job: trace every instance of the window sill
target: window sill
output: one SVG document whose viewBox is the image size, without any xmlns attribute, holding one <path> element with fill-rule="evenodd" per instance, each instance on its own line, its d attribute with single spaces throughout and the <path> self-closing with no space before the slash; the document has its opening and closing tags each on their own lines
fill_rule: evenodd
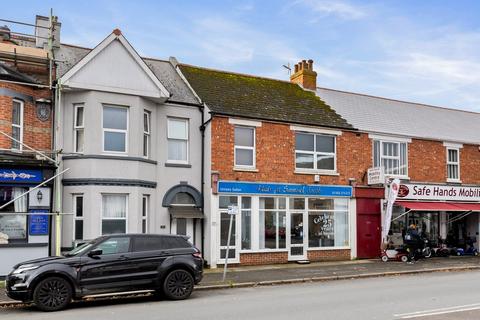
<svg viewBox="0 0 480 320">
<path fill-rule="evenodd" d="M 176 163 L 166 162 L 165 165 L 165 167 L 169 167 L 186 168 L 191 168 L 192 166 L 191 164 L 185 163 Z"/>
<path fill-rule="evenodd" d="M 449 179 L 447 179 L 446 182 L 448 183 L 457 184 L 461 184 L 462 182 L 461 180 Z"/>
<path fill-rule="evenodd" d="M 402 175 L 389 175 L 385 174 L 385 178 L 397 178 L 403 180 L 410 180 L 410 177 Z"/>
<path fill-rule="evenodd" d="M 341 175 L 337 172 L 335 171 L 327 171 L 309 170 L 301 170 L 297 169 L 293 172 L 296 174 L 300 174 L 315 175 L 333 176 L 337 176 Z"/>
<path fill-rule="evenodd" d="M 259 170 L 255 168 L 250 168 L 244 167 L 246 168 L 240 167 L 234 167 L 233 169 L 234 171 L 249 172 L 259 172 Z"/>
</svg>

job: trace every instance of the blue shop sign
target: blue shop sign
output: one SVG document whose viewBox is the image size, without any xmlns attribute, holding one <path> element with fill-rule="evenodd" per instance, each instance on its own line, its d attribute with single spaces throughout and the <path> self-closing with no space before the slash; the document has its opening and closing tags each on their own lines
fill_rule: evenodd
<svg viewBox="0 0 480 320">
<path fill-rule="evenodd" d="M 20 169 L 0 168 L 0 182 L 6 183 L 4 182 L 23 183 L 39 183 L 43 181 L 43 175 L 41 170 L 32 170 Z"/>
<path fill-rule="evenodd" d="M 49 210 L 38 209 L 36 210 L 30 210 L 30 213 L 36 213 L 38 214 L 30 215 L 29 218 L 29 234 L 32 235 L 48 235 L 49 225 L 49 215 L 43 215 L 40 213 L 48 213 Z"/>
<path fill-rule="evenodd" d="M 334 197 L 352 197 L 352 186 L 340 186 L 318 185 L 289 184 L 267 183 L 232 182 L 229 181 L 218 181 L 218 193 L 243 194 L 277 195 L 302 196 L 311 196 Z"/>
</svg>

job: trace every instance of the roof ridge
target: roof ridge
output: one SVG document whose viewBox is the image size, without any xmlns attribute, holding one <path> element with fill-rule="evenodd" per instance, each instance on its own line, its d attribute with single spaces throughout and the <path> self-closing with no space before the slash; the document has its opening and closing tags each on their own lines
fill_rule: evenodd
<svg viewBox="0 0 480 320">
<path fill-rule="evenodd" d="M 471 114 L 480 115 L 480 112 L 470 111 L 471 110 L 457 109 L 449 107 L 437 106 L 419 102 L 415 102 L 403 100 L 396 99 L 368 94 L 348 91 L 342 90 L 323 87 L 317 87 L 317 89 L 327 90 L 332 91 L 349 94 L 368 97 L 373 98 L 403 103 L 408 104 L 412 104 L 436 109 L 440 109 L 449 111 L 469 113 Z"/>
<path fill-rule="evenodd" d="M 179 63 L 179 66 L 183 66 L 196 68 L 204 70 L 212 71 L 221 73 L 237 75 L 242 76 L 255 78 L 274 81 L 283 82 L 291 84 L 296 84 L 291 82 L 291 81 L 272 78 L 244 73 L 228 71 L 206 67 L 183 63 Z"/>
</svg>

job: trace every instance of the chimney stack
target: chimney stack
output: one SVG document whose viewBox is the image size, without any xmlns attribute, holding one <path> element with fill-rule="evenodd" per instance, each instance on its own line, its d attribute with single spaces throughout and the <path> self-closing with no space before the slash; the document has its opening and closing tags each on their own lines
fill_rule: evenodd
<svg viewBox="0 0 480 320">
<path fill-rule="evenodd" d="M 313 69 L 313 60 L 303 60 L 298 63 L 294 65 L 294 73 L 290 76 L 290 80 L 292 83 L 296 83 L 300 85 L 305 89 L 312 90 L 316 90 L 316 83 L 317 73 Z"/>
</svg>

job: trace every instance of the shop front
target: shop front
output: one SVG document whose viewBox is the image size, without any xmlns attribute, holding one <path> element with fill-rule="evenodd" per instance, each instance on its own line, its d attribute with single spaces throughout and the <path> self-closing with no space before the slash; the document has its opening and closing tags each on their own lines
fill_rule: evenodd
<svg viewBox="0 0 480 320">
<path fill-rule="evenodd" d="M 400 185 L 398 197 L 393 208 L 392 223 L 390 235 L 390 242 L 397 245 L 402 243 L 406 230 L 411 224 L 415 224 L 421 234 L 431 241 L 432 245 L 445 244 L 450 247 L 463 248 L 473 245 L 478 249 L 480 242 L 479 236 L 480 192 L 480 187 L 472 186 L 435 185 L 415 184 L 404 184 Z"/>
<path fill-rule="evenodd" d="M 230 213 L 234 212 L 231 238 L 228 248 L 228 263 L 246 265 L 281 263 L 292 261 L 346 260 L 351 258 L 352 234 L 351 230 L 352 212 L 351 208 L 352 190 L 351 186 L 339 186 L 263 183 L 218 181 L 218 193 L 212 197 L 217 204 L 216 220 L 218 223 L 216 244 L 217 264 L 224 264 L 227 248 Z"/>
<path fill-rule="evenodd" d="M 6 275 L 14 265 L 20 262 L 49 255 L 50 222 L 51 202 L 51 186 L 46 186 L 36 189 L 24 196 L 22 195 L 53 175 L 53 169 L 26 167 L 2 167 L 0 173 L 0 276 Z"/>
</svg>

